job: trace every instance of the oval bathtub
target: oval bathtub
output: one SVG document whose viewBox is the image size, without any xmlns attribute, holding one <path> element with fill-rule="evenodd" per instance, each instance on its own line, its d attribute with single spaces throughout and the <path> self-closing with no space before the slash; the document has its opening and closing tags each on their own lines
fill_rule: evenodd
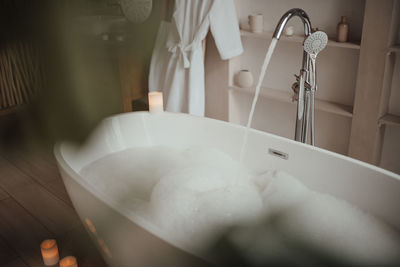
<svg viewBox="0 0 400 267">
<path fill-rule="evenodd" d="M 120 206 L 116 201 L 99 192 L 79 175 L 83 167 L 111 153 L 129 148 L 161 145 L 179 148 L 186 148 L 194 145 L 218 148 L 238 160 L 245 128 L 240 126 L 221 121 L 182 114 L 164 113 L 152 115 L 147 112 L 134 112 L 115 116 L 105 119 L 97 128 L 84 146 L 78 147 L 68 143 L 58 144 L 55 148 L 55 154 L 64 183 L 75 208 L 93 240 L 97 245 L 108 265 L 113 267 L 148 266 L 207 266 L 206 262 L 172 243 L 168 235 L 148 223 L 132 211 Z M 400 176 L 376 167 L 338 154 L 252 129 L 249 133 L 248 144 L 243 164 L 254 170 L 268 169 L 279 169 L 294 175 L 311 189 L 343 199 L 382 220 L 395 228 L 400 230 L 400 214 L 397 207 L 400 202 Z"/>
</svg>

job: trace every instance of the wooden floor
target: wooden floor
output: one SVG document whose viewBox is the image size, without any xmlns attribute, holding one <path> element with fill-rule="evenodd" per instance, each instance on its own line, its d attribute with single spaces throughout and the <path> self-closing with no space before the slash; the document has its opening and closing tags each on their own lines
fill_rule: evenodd
<svg viewBox="0 0 400 267">
<path fill-rule="evenodd" d="M 101 256 L 91 241 L 76 213 L 68 196 L 58 171 L 50 149 L 29 149 L 25 147 L 20 147 L 5 151 L 0 147 L 0 267 L 6 266 L 13 267 L 32 266 L 30 267 L 44 266 L 40 255 L 40 244 L 42 240 L 54 237 L 57 241 L 61 257 L 73 255 L 77 258 L 79 267 L 101 267 L 106 266 Z"/>
</svg>

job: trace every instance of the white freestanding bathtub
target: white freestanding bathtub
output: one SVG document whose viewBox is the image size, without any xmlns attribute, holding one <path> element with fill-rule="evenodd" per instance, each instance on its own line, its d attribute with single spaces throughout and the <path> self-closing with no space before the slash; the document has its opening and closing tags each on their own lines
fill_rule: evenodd
<svg viewBox="0 0 400 267">
<path fill-rule="evenodd" d="M 66 143 L 58 144 L 55 148 L 55 155 L 68 193 L 81 219 L 94 241 L 98 246 L 109 266 L 116 267 L 147 266 L 208 266 L 206 262 L 170 242 L 168 235 L 149 224 L 131 211 L 119 206 L 117 202 L 92 188 L 79 173 L 84 166 L 109 154 L 129 148 L 161 145 L 182 148 L 193 146 L 204 146 L 218 148 L 238 160 L 245 128 L 240 126 L 216 120 L 166 112 L 152 115 L 147 112 L 137 112 L 113 116 L 104 120 L 97 128 L 84 146 L 79 147 Z M 395 228 L 400 230 L 400 176 L 376 167 L 338 154 L 252 129 L 249 134 L 248 147 L 244 159 L 244 164 L 251 169 L 280 169 L 294 175 L 310 188 L 345 200 L 382 220 Z"/>
</svg>

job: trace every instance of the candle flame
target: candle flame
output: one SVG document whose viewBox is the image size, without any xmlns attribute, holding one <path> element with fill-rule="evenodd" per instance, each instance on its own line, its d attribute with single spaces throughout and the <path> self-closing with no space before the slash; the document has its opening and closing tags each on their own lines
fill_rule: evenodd
<svg viewBox="0 0 400 267">
<path fill-rule="evenodd" d="M 48 240 L 44 240 L 41 244 L 41 248 L 46 249 L 52 248 L 55 244 L 56 246 L 56 241 L 54 239 L 50 239 Z"/>
</svg>

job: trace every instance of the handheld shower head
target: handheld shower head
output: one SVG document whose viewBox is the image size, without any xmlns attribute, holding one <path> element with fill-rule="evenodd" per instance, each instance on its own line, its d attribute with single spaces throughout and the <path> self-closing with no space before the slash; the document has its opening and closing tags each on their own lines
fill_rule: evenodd
<svg viewBox="0 0 400 267">
<path fill-rule="evenodd" d="M 315 143 L 315 132 L 314 111 L 315 107 L 314 106 L 314 94 L 317 88 L 316 83 L 316 67 L 315 65 L 317 54 L 323 50 L 326 46 L 328 42 L 328 38 L 325 32 L 320 31 L 316 31 L 307 37 L 303 44 L 305 52 L 309 54 L 310 59 L 311 63 L 310 74 L 311 86 L 311 90 L 308 91 L 306 96 L 308 100 L 306 102 L 306 108 L 309 109 L 309 114 L 307 111 L 307 120 L 308 122 L 308 115 L 312 116 L 311 117 L 310 123 L 311 129 L 311 144 L 314 145 Z M 307 131 L 308 125 L 306 125 L 305 130 L 305 135 L 307 138 Z"/>
<path fill-rule="evenodd" d="M 325 48 L 327 44 L 328 40 L 327 34 L 321 31 L 316 31 L 308 36 L 304 42 L 304 49 L 307 53 L 311 55 L 315 55 L 315 56 Z"/>
</svg>

